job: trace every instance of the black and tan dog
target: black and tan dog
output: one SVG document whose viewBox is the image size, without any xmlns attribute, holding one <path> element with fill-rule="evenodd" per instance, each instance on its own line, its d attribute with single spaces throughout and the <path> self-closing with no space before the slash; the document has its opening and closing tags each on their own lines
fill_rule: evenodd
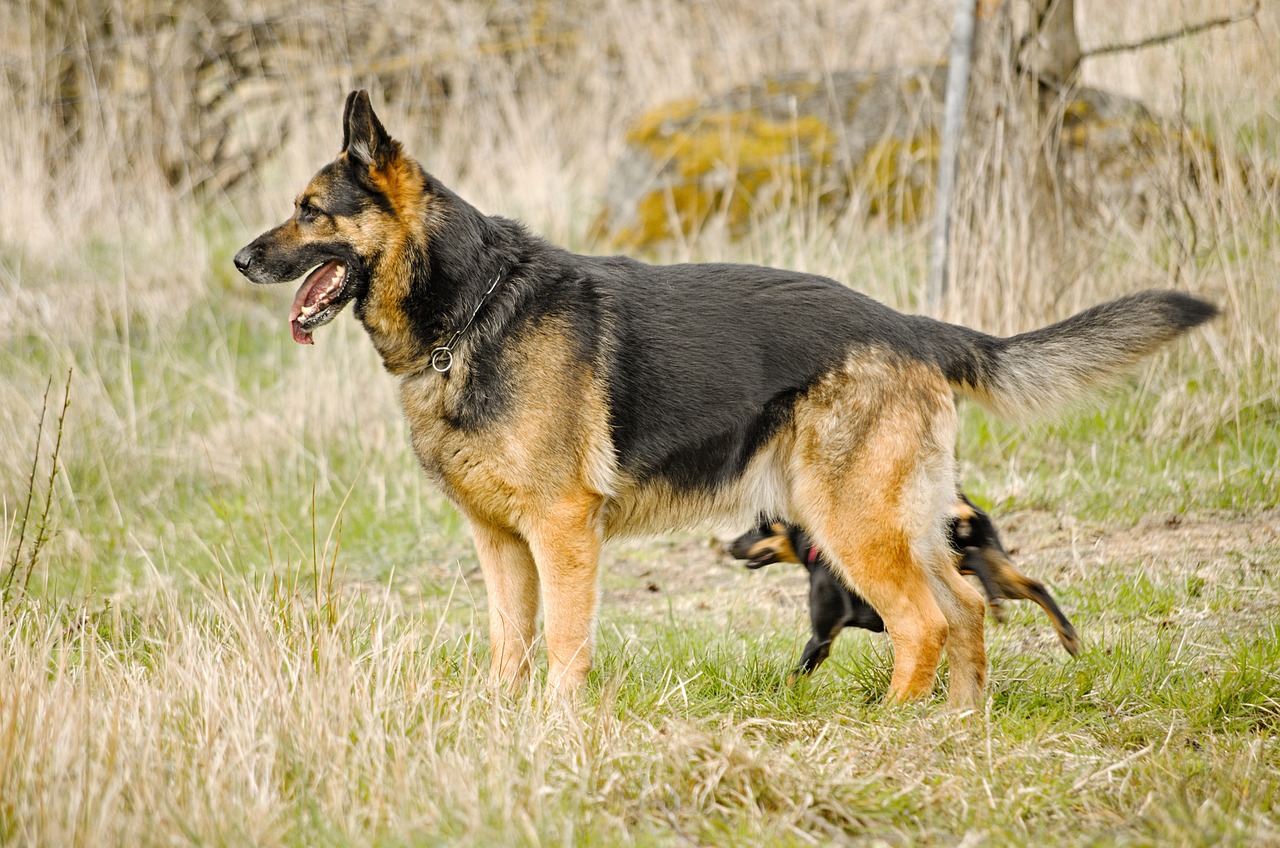
<svg viewBox="0 0 1280 848">
<path fill-rule="evenodd" d="M 968 705 L 982 697 L 986 671 L 982 599 L 955 570 L 946 537 L 945 512 L 956 491 L 954 390 L 1015 419 L 1048 412 L 1125 372 L 1141 359 L 1216 313 L 1214 306 L 1184 294 L 1152 290 L 1109 302 L 1042 329 L 1005 339 L 895 311 L 828 278 L 776 269 L 732 264 L 649 265 L 626 258 L 576 255 L 551 245 L 511 220 L 482 214 L 427 172 L 383 129 L 363 91 L 347 99 L 342 150 L 297 196 L 292 217 L 236 253 L 235 266 L 254 283 L 301 281 L 288 319 L 295 342 L 310 343 L 314 332 L 350 304 L 389 372 L 396 376 L 414 450 L 423 468 L 469 520 L 489 597 L 493 677 L 518 681 L 528 673 L 540 598 L 544 612 L 550 688 L 576 691 L 590 667 L 597 607 L 598 553 L 607 537 L 664 531 L 714 518 L 747 522 L 763 511 L 806 526 L 847 580 L 881 612 L 894 647 L 891 699 L 930 693 L 944 645 L 950 657 L 950 699 Z"/>
<path fill-rule="evenodd" d="M 884 631 L 883 619 L 861 596 L 847 588 L 802 527 L 762 516 L 756 527 L 738 536 L 728 547 L 729 553 L 753 570 L 778 562 L 802 564 L 809 572 L 809 611 L 812 633 L 792 676 L 811 673 L 826 659 L 836 636 L 847 626 L 878 632 Z M 1077 632 L 1044 585 L 1020 572 L 1012 563 L 989 516 L 961 493 L 958 501 L 951 506 L 948 522 L 948 541 L 956 557 L 956 568 L 963 574 L 975 576 L 981 584 L 993 615 L 1003 621 L 1002 600 L 1022 599 L 1036 602 L 1048 615 L 1064 648 L 1074 657 L 1081 649 Z"/>
</svg>

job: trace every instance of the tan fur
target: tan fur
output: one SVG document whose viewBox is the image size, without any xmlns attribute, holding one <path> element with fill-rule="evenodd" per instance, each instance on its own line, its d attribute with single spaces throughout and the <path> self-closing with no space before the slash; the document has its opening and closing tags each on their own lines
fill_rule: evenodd
<svg viewBox="0 0 1280 848">
<path fill-rule="evenodd" d="M 602 538 L 600 523 L 601 497 L 587 492 L 579 492 L 561 499 L 544 510 L 529 527 L 529 544 L 542 573 L 548 660 L 548 688 L 558 692 L 574 692 L 582 685 L 591 666 L 598 597 L 598 562 Z"/>
<path fill-rule="evenodd" d="M 786 525 L 779 522 L 773 522 L 770 526 L 771 535 L 761 539 L 745 552 L 744 559 L 757 559 L 766 554 L 771 554 L 778 562 L 797 564 L 804 564 L 800 554 L 796 551 L 792 544 Z"/>
<path fill-rule="evenodd" d="M 354 216 L 345 216 L 334 219 L 324 215 L 311 222 L 303 222 L 297 214 L 282 229 L 280 239 L 296 241 L 339 239 L 352 244 L 361 255 L 382 255 L 382 262 L 370 271 L 379 281 L 379 285 L 371 287 L 364 304 L 366 325 L 370 327 L 370 336 L 388 371 L 394 375 L 418 371 L 427 363 L 430 353 L 411 331 L 403 305 L 408 293 L 410 274 L 407 245 L 415 240 L 425 243 L 430 232 L 412 225 L 424 217 L 421 213 L 428 200 L 424 194 L 420 172 L 407 167 L 404 160 L 396 160 L 384 170 L 371 170 L 374 181 L 396 191 L 391 200 L 398 214 L 393 219 L 373 210 Z M 330 181 L 334 178 L 331 171 L 318 174 L 298 197 L 295 206 L 300 208 L 304 200 L 310 200 L 323 209 L 330 206 Z"/>
<path fill-rule="evenodd" d="M 786 516 L 791 512 L 788 466 L 793 440 L 791 430 L 784 428 L 757 452 L 738 479 L 726 482 L 713 491 L 679 491 L 661 478 L 640 484 L 623 476 L 618 477 L 613 494 L 606 503 L 605 522 L 606 538 L 620 538 L 703 526 L 712 521 L 747 522 L 761 512 Z"/>
<path fill-rule="evenodd" d="M 467 368 L 466 346 L 460 348 L 448 378 L 431 371 L 404 379 L 400 392 L 415 451 L 425 469 L 466 513 L 476 537 L 490 601 L 490 628 L 494 646 L 492 673 L 497 682 L 517 682 L 526 676 L 537 605 L 535 590 L 540 586 L 545 615 L 550 687 L 574 691 L 590 667 L 596 606 L 598 557 L 603 535 L 602 504 L 614 473 L 611 454 L 600 447 L 609 444 L 607 409 L 593 376 L 569 357 L 570 341 L 564 330 L 547 324 L 543 333 L 523 339 L 510 353 L 512 360 L 536 365 L 517 371 L 507 421 L 474 434 L 449 427 L 446 414 L 461 399 Z M 565 433 L 574 435 L 573 451 L 562 450 Z"/>
<path fill-rule="evenodd" d="M 890 698 L 908 699 L 930 692 L 943 648 L 948 647 L 952 667 L 951 703 L 970 707 L 980 699 L 986 671 L 982 624 L 984 605 L 980 596 L 957 575 L 941 521 L 956 492 L 953 449 L 956 426 L 952 395 L 942 375 L 928 366 L 872 350 L 851 357 L 844 369 L 826 377 L 796 408 L 795 519 L 812 533 L 847 583 L 881 613 L 895 650 Z"/>
<path fill-rule="evenodd" d="M 406 160 L 398 158 L 384 168 L 371 170 L 373 181 L 383 190 L 397 213 L 394 219 L 375 212 L 354 218 L 359 230 L 352 242 L 360 245 L 362 255 L 373 255 L 374 251 L 365 245 L 371 242 L 381 249 L 382 262 L 371 271 L 374 276 L 391 284 L 372 287 L 365 303 L 364 322 L 388 372 L 399 375 L 421 371 L 429 361 L 431 349 L 411 331 L 404 308 L 412 273 L 409 244 L 429 244 L 433 219 L 429 195 L 424 193 L 421 170 L 408 167 Z"/>
<path fill-rule="evenodd" d="M 549 325 L 542 334 L 522 340 L 508 352 L 512 361 L 533 363 L 537 366 L 513 370 L 513 392 L 503 424 L 474 433 L 456 429 L 447 422 L 457 409 L 466 385 L 468 358 L 465 344 L 456 351 L 454 369 L 445 377 L 431 370 L 406 377 L 401 384 L 401 401 L 409 423 L 414 449 L 425 469 L 452 498 L 486 520 L 510 530 L 520 531 L 545 506 L 573 493 L 587 491 L 601 497 L 613 474 L 610 456 L 603 455 L 598 446 L 609 443 L 607 409 L 591 374 L 569 358 L 570 343 L 565 333 Z M 571 451 L 562 450 L 566 433 L 573 437 Z"/>
<path fill-rule="evenodd" d="M 976 516 L 976 512 L 968 504 L 963 501 L 954 501 L 949 508 L 950 514 L 955 518 L 961 521 L 970 521 Z"/>
<path fill-rule="evenodd" d="M 491 678 L 497 683 L 521 684 L 528 675 L 531 665 L 539 597 L 539 576 L 531 550 L 525 540 L 513 533 L 474 517 L 470 522 L 488 598 L 491 653 Z"/>
<path fill-rule="evenodd" d="M 391 204 L 397 218 L 407 222 L 419 220 L 428 197 L 424 191 L 424 182 L 421 170 L 410 166 L 409 160 L 403 157 L 399 143 L 392 141 L 391 145 L 393 149 L 387 166 L 382 168 L 374 167 L 370 172 L 375 185 Z"/>
</svg>

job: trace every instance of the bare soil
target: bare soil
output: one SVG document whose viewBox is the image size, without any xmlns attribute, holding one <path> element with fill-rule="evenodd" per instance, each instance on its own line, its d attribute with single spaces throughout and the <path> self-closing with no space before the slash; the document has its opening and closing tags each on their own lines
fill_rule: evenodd
<svg viewBox="0 0 1280 848">
<path fill-rule="evenodd" d="M 1273 614 L 1280 601 L 1280 509 L 1248 514 L 1151 515 L 1133 526 L 1097 526 L 1080 523 L 1065 515 L 1028 509 L 994 516 L 1004 541 L 1019 568 L 1049 585 L 1065 611 L 1087 637 L 1091 621 L 1074 608 L 1082 598 L 1104 590 L 1103 583 L 1139 583 L 1144 577 L 1153 585 L 1181 584 L 1188 596 L 1208 595 L 1214 590 L 1232 588 L 1232 616 L 1237 622 Z M 666 617 L 711 616 L 741 623 L 763 618 L 794 617 L 800 625 L 807 620 L 807 575 L 802 567 L 780 564 L 751 572 L 727 554 L 724 544 L 736 535 L 730 531 L 616 543 L 606 548 L 602 564 L 602 620 L 608 622 L 611 608 L 623 607 L 629 615 Z M 1207 619 L 1211 611 L 1184 603 L 1177 614 Z M 1044 644 L 1056 644 L 1052 632 L 1044 626 Z M 1090 607 L 1107 604 L 1104 597 L 1091 600 Z"/>
</svg>

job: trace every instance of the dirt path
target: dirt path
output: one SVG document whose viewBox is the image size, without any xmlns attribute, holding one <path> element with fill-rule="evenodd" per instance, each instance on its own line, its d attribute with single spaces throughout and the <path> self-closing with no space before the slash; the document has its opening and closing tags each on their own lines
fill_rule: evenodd
<svg viewBox="0 0 1280 848">
<path fill-rule="evenodd" d="M 1063 593 L 1090 593 L 1101 575 L 1127 583 L 1146 579 L 1156 586 L 1176 582 L 1208 588 L 1231 586 L 1241 595 L 1235 613 L 1246 616 L 1273 616 L 1280 607 L 1280 508 L 1242 516 L 1217 514 L 1151 516 L 1130 527 L 1096 527 L 1043 511 L 1019 511 L 995 516 L 1007 547 L 1020 568 Z M 734 535 L 705 533 L 613 544 L 606 549 L 603 565 L 604 607 L 621 606 L 633 614 L 714 616 L 741 620 L 744 615 L 797 616 L 802 622 L 806 613 L 807 575 L 800 567 L 779 565 L 751 572 L 723 552 L 723 542 Z"/>
</svg>

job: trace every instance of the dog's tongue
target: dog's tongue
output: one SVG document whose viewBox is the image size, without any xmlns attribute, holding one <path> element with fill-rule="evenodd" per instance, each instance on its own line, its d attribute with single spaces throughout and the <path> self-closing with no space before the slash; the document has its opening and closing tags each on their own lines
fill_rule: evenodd
<svg viewBox="0 0 1280 848">
<path fill-rule="evenodd" d="M 312 334 L 301 326 L 300 321 L 303 308 L 311 305 L 330 293 L 328 289 L 332 282 L 336 271 L 339 266 L 336 261 L 332 261 L 311 272 L 297 291 L 290 312 L 290 326 L 293 340 L 301 345 L 314 344 Z"/>
<path fill-rule="evenodd" d="M 311 333 L 303 329 L 295 318 L 291 322 L 291 331 L 293 340 L 297 343 L 305 345 L 309 345 L 314 344 L 313 338 Z"/>
</svg>

